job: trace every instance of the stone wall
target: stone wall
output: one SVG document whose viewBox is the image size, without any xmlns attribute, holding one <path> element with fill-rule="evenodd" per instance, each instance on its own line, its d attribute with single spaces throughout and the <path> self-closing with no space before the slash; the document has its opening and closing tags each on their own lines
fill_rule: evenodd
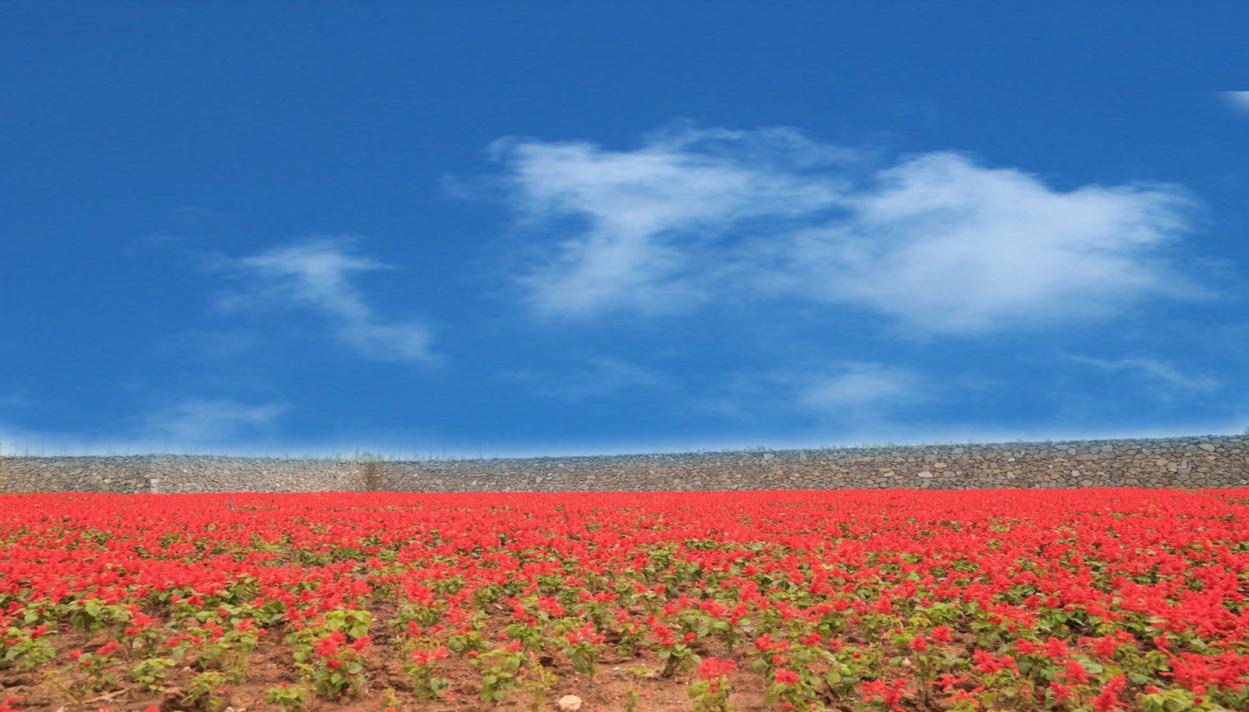
<svg viewBox="0 0 1249 712">
<path fill-rule="evenodd" d="M 1213 436 L 1184 438 L 855 448 L 679 454 L 463 460 L 379 461 L 181 456 L 77 457 L 0 457 L 0 492 L 63 491 L 152 492 L 303 491 L 600 491 L 882 488 L 963 489 L 1005 487 L 1156 487 L 1209 488 L 1249 486 L 1249 436 Z"/>
<path fill-rule="evenodd" d="M 0 457 L 0 492 L 53 492 L 86 491 L 124 493 L 157 492 L 179 493 L 249 491 L 271 492 L 292 491 L 358 491 L 366 489 L 361 463 L 327 459 L 291 459 L 197 456 L 146 455 L 140 456 L 22 457 Z"/>
</svg>

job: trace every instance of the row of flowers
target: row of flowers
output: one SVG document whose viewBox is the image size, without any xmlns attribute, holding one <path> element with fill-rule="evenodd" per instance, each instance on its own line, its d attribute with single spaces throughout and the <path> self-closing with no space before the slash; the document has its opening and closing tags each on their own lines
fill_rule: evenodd
<svg viewBox="0 0 1249 712">
<path fill-rule="evenodd" d="M 80 709 L 220 709 L 243 685 L 265 688 L 257 709 L 450 709 L 467 705 L 548 708 L 557 695 L 627 674 L 630 684 L 610 708 L 657 709 L 662 691 L 680 686 L 686 709 L 900 710 L 1249 710 L 1249 491 L 933 491 L 574 494 L 25 495 L 0 497 L 0 683 L 8 692 L 0 711 L 73 705 Z"/>
</svg>

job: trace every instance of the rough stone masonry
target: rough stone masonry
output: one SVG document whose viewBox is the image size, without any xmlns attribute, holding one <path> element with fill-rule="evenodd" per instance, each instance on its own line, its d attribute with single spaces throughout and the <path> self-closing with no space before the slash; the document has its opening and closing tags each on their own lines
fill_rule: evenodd
<svg viewBox="0 0 1249 712">
<path fill-rule="evenodd" d="M 91 492 L 140 493 L 355 491 L 450 492 L 459 491 L 608 491 L 905 488 L 937 489 L 1115 487 L 1188 488 L 1249 487 L 1249 436 L 1212 436 L 1183 438 L 845 448 L 828 449 L 572 457 L 410 461 L 171 456 L 0 457 L 0 492 Z"/>
</svg>

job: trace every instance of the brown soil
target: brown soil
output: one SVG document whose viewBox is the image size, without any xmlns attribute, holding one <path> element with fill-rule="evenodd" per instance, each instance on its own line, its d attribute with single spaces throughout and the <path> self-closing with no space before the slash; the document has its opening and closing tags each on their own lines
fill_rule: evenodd
<svg viewBox="0 0 1249 712">
<path fill-rule="evenodd" d="M 116 653 L 109 671 L 116 684 L 98 690 L 84 700 L 76 700 L 65 691 L 86 679 L 64 654 L 73 648 L 90 651 L 110 640 L 104 634 L 86 635 L 61 627 L 54 637 L 59 657 L 44 669 L 33 671 L 0 670 L 0 701 L 15 696 L 17 709 L 66 712 L 141 711 L 155 704 L 162 712 L 193 711 L 181 701 L 189 682 L 199 671 L 185 665 L 169 669 L 163 682 L 164 693 L 142 690 L 130 679 L 130 669 L 143 656 Z M 357 696 L 330 701 L 315 696 L 306 712 L 371 711 L 394 705 L 397 709 L 448 712 L 459 710 L 494 710 L 505 712 L 534 709 L 534 693 L 523 686 L 513 691 L 507 701 L 496 706 L 479 700 L 480 673 L 463 658 L 453 654 L 440 663 L 440 674 L 453 682 L 440 700 L 429 701 L 418 697 L 404 667 L 396 629 L 374 622 L 367 662 L 367 681 Z M 609 647 L 592 677 L 577 672 L 560 656 L 543 656 L 542 663 L 555 677 L 555 683 L 542 695 L 539 709 L 556 710 L 557 699 L 574 694 L 583 700 L 582 712 L 630 709 L 631 690 L 637 693 L 635 710 L 649 712 L 692 709 L 686 688 L 695 678 L 693 671 L 683 671 L 665 679 L 657 674 L 664 667 L 652 650 L 630 658 L 622 658 Z M 299 679 L 280 634 L 276 631 L 262 638 L 250 660 L 246 682 L 218 689 L 219 710 L 281 710 L 278 706 L 264 702 L 265 691 L 281 683 L 298 684 Z M 761 675 L 750 671 L 739 647 L 738 672 L 733 678 L 732 710 L 774 709 L 764 702 L 765 686 Z M 497 635 L 505 623 L 501 620 L 487 627 L 487 639 Z M 725 649 L 704 650 L 700 654 L 730 657 Z"/>
</svg>

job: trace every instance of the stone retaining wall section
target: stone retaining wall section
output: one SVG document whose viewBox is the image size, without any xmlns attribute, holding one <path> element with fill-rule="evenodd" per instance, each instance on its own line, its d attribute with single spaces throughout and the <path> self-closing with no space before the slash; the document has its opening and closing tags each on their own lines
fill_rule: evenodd
<svg viewBox="0 0 1249 712">
<path fill-rule="evenodd" d="M 0 457 L 0 492 L 50 492 L 179 493 L 247 491 L 258 492 L 319 491 L 366 491 L 361 463 L 326 459 L 292 459 L 198 456 L 146 455 L 140 456 L 23 457 Z"/>
<path fill-rule="evenodd" d="M 1182 438 L 886 447 L 613 456 L 411 461 L 379 461 L 150 455 L 119 457 L 0 457 L 0 492 L 69 491 L 134 492 L 325 491 L 605 491 L 911 488 L 933 489 L 1112 487 L 1220 488 L 1249 486 L 1249 436 L 1211 436 Z"/>
</svg>

